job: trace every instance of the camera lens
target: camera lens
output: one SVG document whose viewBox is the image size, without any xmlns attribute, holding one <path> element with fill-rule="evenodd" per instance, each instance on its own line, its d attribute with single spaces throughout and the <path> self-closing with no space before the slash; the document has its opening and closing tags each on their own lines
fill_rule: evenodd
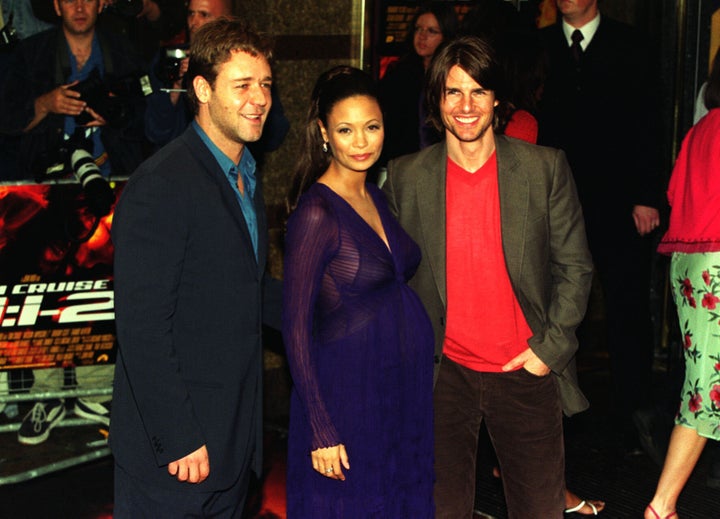
<svg viewBox="0 0 720 519">
<path fill-rule="evenodd" d="M 109 214 L 112 205 L 114 201 L 114 194 L 108 183 L 103 177 L 89 152 L 83 149 L 76 149 L 71 156 L 71 167 L 76 178 L 82 186 L 89 211 L 97 217 L 101 217 Z"/>
<path fill-rule="evenodd" d="M 89 152 L 83 149 L 76 149 L 71 156 L 71 167 L 77 179 L 84 188 L 93 180 L 97 178 L 103 179 L 99 169 Z"/>
</svg>

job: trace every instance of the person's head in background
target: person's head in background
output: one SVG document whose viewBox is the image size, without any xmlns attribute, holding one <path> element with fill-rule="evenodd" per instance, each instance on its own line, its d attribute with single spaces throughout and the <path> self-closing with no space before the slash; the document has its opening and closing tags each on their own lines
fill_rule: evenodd
<svg viewBox="0 0 720 519">
<path fill-rule="evenodd" d="M 232 13 L 232 0 L 190 0 L 188 4 L 187 13 L 187 22 L 189 33 L 191 38 L 196 31 L 208 22 L 222 16 L 230 16 Z"/>
<path fill-rule="evenodd" d="M 413 48 L 415 52 L 421 59 L 426 70 L 433 55 L 440 44 L 451 39 L 456 35 L 458 28 L 458 22 L 457 15 L 452 4 L 448 2 L 430 2 L 420 6 L 411 24 Z"/>
<path fill-rule="evenodd" d="M 97 18 L 101 8 L 99 0 L 54 0 L 53 4 L 57 15 L 61 18 L 61 24 L 66 37 L 71 37 L 76 38 L 92 36 L 97 22 Z"/>
<path fill-rule="evenodd" d="M 593 20 L 598 13 L 598 0 L 556 0 L 558 10 L 561 14 L 564 21 L 570 25 L 576 28 L 582 27 L 589 22 Z"/>
</svg>

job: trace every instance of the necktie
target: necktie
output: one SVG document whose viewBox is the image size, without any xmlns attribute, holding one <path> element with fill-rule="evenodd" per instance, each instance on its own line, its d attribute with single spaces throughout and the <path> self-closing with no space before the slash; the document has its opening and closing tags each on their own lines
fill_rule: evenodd
<svg viewBox="0 0 720 519">
<path fill-rule="evenodd" d="M 578 29 L 573 31 L 571 36 L 572 42 L 570 49 L 576 64 L 579 64 L 583 51 L 580 43 L 584 38 L 582 32 Z"/>
</svg>

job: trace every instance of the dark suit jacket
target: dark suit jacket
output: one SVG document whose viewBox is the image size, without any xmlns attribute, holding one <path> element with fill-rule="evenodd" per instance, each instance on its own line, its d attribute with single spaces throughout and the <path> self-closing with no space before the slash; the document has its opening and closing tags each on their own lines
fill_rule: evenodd
<svg viewBox="0 0 720 519">
<path fill-rule="evenodd" d="M 261 466 L 262 320 L 279 327 L 280 295 L 279 283 L 266 281 L 267 234 L 264 204 L 259 182 L 255 197 L 259 234 L 257 262 L 242 212 L 227 178 L 192 126 L 185 133 L 142 164 L 127 183 L 116 210 L 112 230 L 115 249 L 115 304 L 119 346 L 114 387 L 110 442 L 116 462 L 133 477 L 169 488 L 183 488 L 194 492 L 227 489 L 251 465 L 257 473 Z M 210 461 L 210 476 L 200 485 L 181 484 L 167 474 L 166 465 L 198 449 L 206 443 Z"/>
<path fill-rule="evenodd" d="M 592 276 L 592 262 L 587 246 L 582 215 L 571 174 L 563 153 L 558 150 L 540 147 L 502 136 L 496 136 L 496 142 L 503 248 L 510 280 L 527 321 L 533 332 L 529 345 L 542 361 L 550 367 L 557 378 L 565 413 L 571 415 L 587 408 L 588 402 L 578 388 L 574 356 L 578 345 L 574 330 L 584 317 Z M 447 306 L 446 291 L 446 169 L 447 151 L 443 142 L 416 153 L 391 161 L 388 166 L 388 177 L 383 187 L 391 209 L 405 229 L 421 247 L 423 259 L 415 276 L 410 282 L 424 303 L 435 330 L 436 380 L 442 354 Z"/>
<path fill-rule="evenodd" d="M 549 67 L 539 111 L 539 144 L 564 149 L 575 179 L 592 241 L 597 233 L 607 233 L 609 241 L 638 237 L 631 216 L 632 207 L 639 204 L 659 208 L 663 200 L 661 176 L 661 150 L 662 135 L 659 121 L 658 76 L 650 65 L 652 55 L 631 27 L 603 16 L 596 33 L 582 56 L 580 67 L 575 65 L 560 23 L 541 30 L 540 34 L 549 59 Z"/>
</svg>

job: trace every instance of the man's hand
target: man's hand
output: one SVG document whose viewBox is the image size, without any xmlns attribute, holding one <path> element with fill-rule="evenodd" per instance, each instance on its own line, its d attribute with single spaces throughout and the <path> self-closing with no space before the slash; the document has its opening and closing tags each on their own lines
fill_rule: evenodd
<svg viewBox="0 0 720 519">
<path fill-rule="evenodd" d="M 79 115 L 88 105 L 80 99 L 80 93 L 70 89 L 79 82 L 77 81 L 60 86 L 51 91 L 44 94 L 35 99 L 34 104 L 34 116 L 31 122 L 24 128 L 23 132 L 28 132 L 36 126 L 50 113 L 74 116 Z"/>
<path fill-rule="evenodd" d="M 71 89 L 79 82 L 75 81 L 66 85 L 62 85 L 47 93 L 42 95 L 35 100 L 35 109 L 36 115 L 43 114 L 43 117 L 49 113 L 77 116 L 86 108 L 87 104 L 80 99 L 81 94 Z"/>
<path fill-rule="evenodd" d="M 311 456 L 313 468 L 321 474 L 329 478 L 344 481 L 345 477 L 342 471 L 342 467 L 348 470 L 350 469 L 349 460 L 345 447 L 342 443 L 332 447 L 317 449 L 311 452 Z"/>
<path fill-rule="evenodd" d="M 192 483 L 200 483 L 208 477 L 210 470 L 209 459 L 207 449 L 204 444 L 202 447 L 190 454 L 176 461 L 172 462 L 168 465 L 168 473 L 172 476 L 176 477 L 178 481 Z"/>
<path fill-rule="evenodd" d="M 89 107 L 86 107 L 84 111 L 90 115 L 93 119 L 93 120 L 83 125 L 85 127 L 94 127 L 103 126 L 107 124 L 105 119 L 100 115 Z"/>
<path fill-rule="evenodd" d="M 501 368 L 504 372 L 513 371 L 519 368 L 523 368 L 532 374 L 540 377 L 548 375 L 551 370 L 530 348 L 528 348 L 518 355 Z"/>
<path fill-rule="evenodd" d="M 652 207 L 640 205 L 634 205 L 632 214 L 635 224 L 638 233 L 643 236 L 651 232 L 658 227 L 660 222 L 658 210 Z"/>
</svg>

